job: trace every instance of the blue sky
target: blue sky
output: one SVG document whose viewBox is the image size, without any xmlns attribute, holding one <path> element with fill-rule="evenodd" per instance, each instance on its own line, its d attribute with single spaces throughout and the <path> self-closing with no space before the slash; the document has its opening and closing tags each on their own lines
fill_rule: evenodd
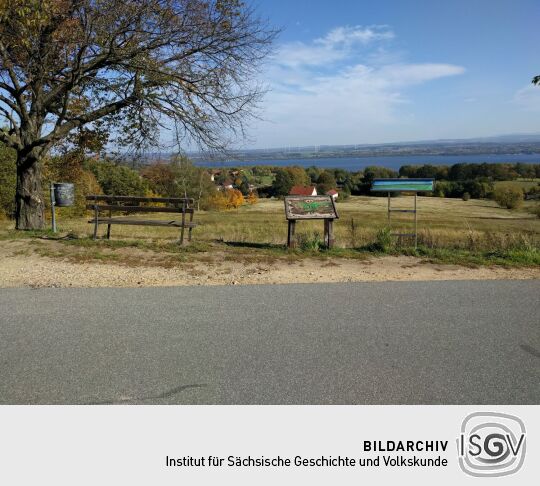
<svg viewBox="0 0 540 486">
<path fill-rule="evenodd" d="M 276 54 L 266 65 L 261 76 L 270 89 L 261 106 L 262 121 L 251 123 L 249 147 L 273 147 L 336 144 L 373 143 L 444 138 L 463 138 L 523 132 L 540 132 L 540 87 L 531 86 L 531 77 L 540 73 L 540 0 L 522 0 L 442 0 L 356 1 L 258 0 L 255 4 L 259 14 L 283 30 L 276 44 Z"/>
</svg>

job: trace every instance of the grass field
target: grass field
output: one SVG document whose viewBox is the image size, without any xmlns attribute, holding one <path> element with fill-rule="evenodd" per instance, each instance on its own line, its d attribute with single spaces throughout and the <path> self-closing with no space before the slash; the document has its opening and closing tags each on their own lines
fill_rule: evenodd
<svg viewBox="0 0 540 486">
<path fill-rule="evenodd" d="M 495 182 L 495 187 L 517 187 L 524 190 L 528 190 L 539 185 L 540 183 L 540 179 L 519 179 L 511 181 L 499 181 Z"/>
<path fill-rule="evenodd" d="M 427 197 L 418 198 L 419 249 L 415 251 L 409 238 L 383 249 L 380 244 L 381 230 L 388 227 L 387 212 L 387 199 L 383 197 L 352 197 L 337 204 L 340 219 L 335 223 L 336 247 L 330 254 L 334 256 L 358 257 L 367 252 L 387 252 L 415 254 L 443 262 L 480 264 L 493 263 L 528 265 L 540 265 L 540 219 L 529 212 L 536 202 L 529 201 L 519 210 L 501 209 L 491 200 L 468 200 Z M 262 199 L 258 204 L 224 212 L 202 211 L 196 213 L 195 220 L 200 225 L 193 231 L 194 251 L 198 248 L 217 248 L 245 256 L 249 253 L 282 256 L 288 253 L 284 247 L 287 229 L 282 201 Z M 57 215 L 60 234 L 73 233 L 79 237 L 69 244 L 91 248 L 107 248 L 134 247 L 168 251 L 175 248 L 174 242 L 180 230 L 157 227 L 131 226 L 112 226 L 112 240 L 93 242 L 90 238 L 93 226 L 87 223 L 89 218 L 65 219 L 59 207 Z M 297 224 L 297 236 L 304 245 L 305 253 L 313 255 L 322 239 L 323 221 L 301 222 Z M 400 232 L 412 230 L 412 214 L 393 212 L 391 230 Z M 0 227 L 0 239 L 15 239 L 32 235 L 14 231 L 12 222 L 1 222 Z M 392 207 L 410 209 L 413 205 L 413 197 L 392 198 Z M 104 233 L 106 226 L 100 226 L 100 235 Z M 295 255 L 302 256 L 301 246 Z"/>
</svg>

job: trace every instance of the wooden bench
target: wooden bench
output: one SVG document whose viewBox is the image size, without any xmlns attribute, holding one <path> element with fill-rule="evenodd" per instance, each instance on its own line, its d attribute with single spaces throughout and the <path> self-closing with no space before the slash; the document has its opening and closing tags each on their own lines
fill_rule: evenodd
<svg viewBox="0 0 540 486">
<path fill-rule="evenodd" d="M 128 196 L 96 195 L 85 196 L 87 201 L 86 208 L 94 211 L 94 218 L 87 222 L 94 224 L 93 240 L 97 238 L 98 225 L 107 223 L 107 239 L 110 239 L 111 224 L 176 227 L 180 228 L 180 236 L 179 243 L 184 244 L 184 230 L 188 228 L 188 241 L 191 241 L 192 231 L 197 224 L 193 222 L 194 211 L 193 204 L 193 199 L 187 198 L 132 197 Z M 147 220 L 137 219 L 127 216 L 113 216 L 112 212 L 133 213 L 172 213 L 181 214 L 181 220 Z M 108 213 L 106 217 L 99 214 L 104 211 Z M 147 205 L 153 202 L 160 205 Z"/>
</svg>

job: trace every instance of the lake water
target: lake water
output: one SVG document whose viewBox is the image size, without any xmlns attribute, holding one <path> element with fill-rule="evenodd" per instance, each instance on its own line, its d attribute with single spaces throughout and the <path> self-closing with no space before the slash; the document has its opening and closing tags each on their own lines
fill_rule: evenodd
<svg viewBox="0 0 540 486">
<path fill-rule="evenodd" d="M 482 154 L 478 155 L 418 155 L 353 157 L 333 158 L 299 159 L 261 160 L 213 162 L 196 162 L 197 165 L 207 167 L 237 167 L 258 165 L 281 166 L 298 166 L 305 167 L 314 166 L 328 168 L 340 168 L 352 171 L 360 170 L 368 166 L 381 166 L 396 170 L 405 165 L 422 165 L 426 164 L 439 165 L 450 165 L 458 163 L 515 163 L 519 162 L 528 163 L 540 163 L 540 154 Z"/>
</svg>

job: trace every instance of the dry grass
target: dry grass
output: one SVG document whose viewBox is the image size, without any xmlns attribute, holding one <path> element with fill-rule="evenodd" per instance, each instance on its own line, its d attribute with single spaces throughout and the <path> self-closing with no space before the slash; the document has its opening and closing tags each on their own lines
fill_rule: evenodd
<svg viewBox="0 0 540 486">
<path fill-rule="evenodd" d="M 112 240 L 94 242 L 88 238 L 92 231 L 92 225 L 87 223 L 88 218 L 65 219 L 60 208 L 57 217 L 61 234 L 71 233 L 78 235 L 78 239 L 36 251 L 45 256 L 65 257 L 67 247 L 72 246 L 68 257 L 74 261 L 120 261 L 135 265 L 140 252 L 153 253 L 156 265 L 167 267 L 196 259 L 212 265 L 221 259 L 262 261 L 270 265 L 275 258 L 297 260 L 301 255 L 284 252 L 287 228 L 282 200 L 262 200 L 257 204 L 226 212 L 197 212 L 194 219 L 200 224 L 193 232 L 194 244 L 184 249 L 175 244 L 180 232 L 176 229 L 138 226 L 112 226 Z M 468 200 L 424 197 L 418 199 L 419 244 L 425 249 L 464 250 L 474 252 L 499 252 L 516 249 L 537 251 L 540 246 L 540 219 L 529 212 L 536 202 L 528 201 L 518 212 L 500 208 L 491 200 Z M 355 254 L 345 249 L 358 248 L 366 250 L 376 239 L 377 232 L 387 225 L 387 200 L 383 197 L 353 197 L 337 205 L 340 218 L 335 225 L 336 245 L 344 250 L 335 250 L 331 256 L 362 257 L 361 253 Z M 322 231 L 322 221 L 298 222 L 297 233 L 305 240 Z M 392 213 L 392 230 L 410 232 L 412 215 L 405 213 Z M 0 239 L 16 239 L 27 235 L 13 232 L 13 222 L 0 222 Z M 412 197 L 392 198 L 392 207 L 410 209 L 413 205 Z M 410 241 L 402 241 L 402 247 L 410 246 Z M 100 235 L 104 233 L 106 227 L 100 226 Z"/>
</svg>

